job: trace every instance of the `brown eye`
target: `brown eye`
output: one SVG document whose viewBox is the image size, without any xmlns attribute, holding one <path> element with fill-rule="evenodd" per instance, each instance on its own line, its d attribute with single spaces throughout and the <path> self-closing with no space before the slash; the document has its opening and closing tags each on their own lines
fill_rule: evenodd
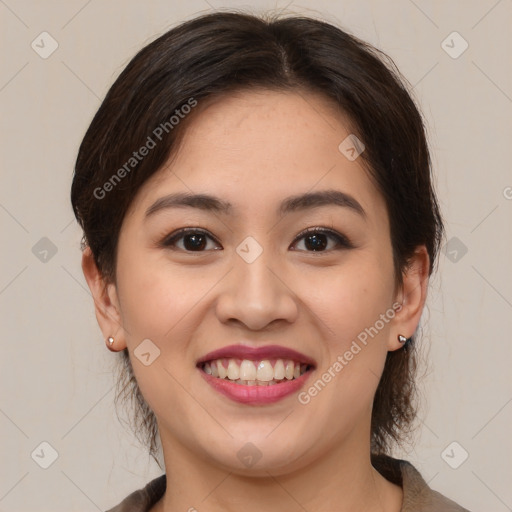
<svg viewBox="0 0 512 512">
<path fill-rule="evenodd" d="M 204 252 L 204 251 L 208 244 L 208 239 L 216 241 L 205 231 L 197 228 L 186 228 L 180 230 L 177 232 L 164 239 L 161 244 L 164 247 L 173 249 L 175 248 L 189 252 Z M 183 244 L 181 247 L 176 244 L 180 241 L 183 240 Z"/>
<path fill-rule="evenodd" d="M 307 252 L 326 252 L 343 248 L 347 249 L 353 247 L 348 238 L 332 230 L 321 228 L 310 228 L 300 233 L 297 237 L 292 245 L 296 245 L 298 241 L 304 240 L 304 248 L 298 250 L 303 250 Z M 166 237 L 161 243 L 162 247 L 189 252 L 204 252 L 207 250 L 216 250 L 221 249 L 219 245 L 208 248 L 208 240 L 218 243 L 207 231 L 197 228 L 184 228 Z"/>
<path fill-rule="evenodd" d="M 334 250 L 342 248 L 350 248 L 353 246 L 346 237 L 334 231 L 323 228 L 311 228 L 299 234 L 294 243 L 300 240 L 304 239 L 304 244 L 306 252 L 329 252 L 329 250 Z M 329 239 L 334 241 L 334 248 L 332 247 L 326 250 L 326 248 L 329 244 Z"/>
</svg>

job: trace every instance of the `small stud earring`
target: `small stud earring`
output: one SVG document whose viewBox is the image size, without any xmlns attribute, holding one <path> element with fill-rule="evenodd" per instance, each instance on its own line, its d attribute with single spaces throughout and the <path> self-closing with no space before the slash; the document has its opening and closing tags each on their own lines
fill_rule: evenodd
<svg viewBox="0 0 512 512">
<path fill-rule="evenodd" d="M 109 346 L 112 346 L 114 342 L 114 338 L 111 336 L 107 338 L 109 339 L 108 340 Z"/>
<path fill-rule="evenodd" d="M 404 336 L 399 334 L 398 337 L 398 341 L 402 344 L 404 344 L 407 340 L 408 339 Z"/>
</svg>

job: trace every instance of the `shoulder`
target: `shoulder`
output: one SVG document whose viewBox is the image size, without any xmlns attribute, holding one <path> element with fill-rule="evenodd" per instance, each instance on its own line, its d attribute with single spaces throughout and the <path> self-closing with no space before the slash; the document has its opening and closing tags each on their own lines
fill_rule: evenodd
<svg viewBox="0 0 512 512">
<path fill-rule="evenodd" d="M 377 470 L 387 479 L 403 487 L 403 502 L 401 512 L 469 512 L 469 511 L 443 495 L 429 487 L 419 472 L 412 464 L 407 461 L 393 458 L 382 455 L 377 456 L 372 456 L 372 463 Z"/>
<path fill-rule="evenodd" d="M 105 512 L 148 512 L 151 507 L 163 496 L 166 486 L 166 475 L 164 474 L 148 482 L 144 488 L 135 491 L 128 495 L 121 503 Z"/>
</svg>

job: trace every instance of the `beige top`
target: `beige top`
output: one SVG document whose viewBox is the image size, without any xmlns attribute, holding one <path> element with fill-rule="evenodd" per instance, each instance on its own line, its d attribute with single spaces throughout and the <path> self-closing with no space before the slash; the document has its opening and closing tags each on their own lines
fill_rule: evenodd
<svg viewBox="0 0 512 512">
<path fill-rule="evenodd" d="M 469 511 L 430 488 L 416 469 L 407 461 L 395 459 L 387 456 L 372 457 L 372 465 L 387 479 L 403 488 L 403 504 L 400 512 L 469 512 Z M 143 488 L 132 493 L 116 506 L 106 512 L 147 512 L 164 494 L 166 487 L 166 475 L 164 474 L 151 481 Z"/>
</svg>

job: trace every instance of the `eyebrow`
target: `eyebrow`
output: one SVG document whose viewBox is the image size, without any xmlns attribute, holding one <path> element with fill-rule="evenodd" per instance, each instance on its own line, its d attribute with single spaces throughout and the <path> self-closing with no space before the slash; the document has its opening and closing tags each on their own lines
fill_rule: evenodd
<svg viewBox="0 0 512 512">
<path fill-rule="evenodd" d="M 320 191 L 312 192 L 291 196 L 284 199 L 279 206 L 277 212 L 282 215 L 297 211 L 332 205 L 347 208 L 358 214 L 364 219 L 366 219 L 366 213 L 362 206 L 353 196 L 338 190 L 331 189 Z M 158 199 L 146 210 L 145 217 L 149 217 L 162 210 L 172 208 L 183 208 L 189 207 L 212 212 L 233 215 L 234 209 L 232 204 L 217 197 L 207 194 L 173 193 Z"/>
</svg>

